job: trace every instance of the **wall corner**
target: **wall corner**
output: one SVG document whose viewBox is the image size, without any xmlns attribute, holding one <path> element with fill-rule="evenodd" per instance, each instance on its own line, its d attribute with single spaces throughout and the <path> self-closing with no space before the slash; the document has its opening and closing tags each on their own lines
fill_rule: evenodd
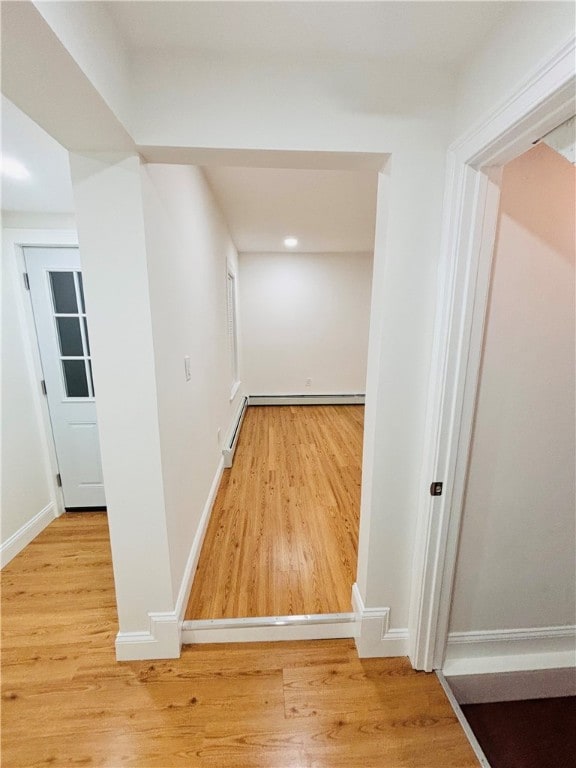
<svg viewBox="0 0 576 768">
<path fill-rule="evenodd" d="M 179 658 L 181 649 L 181 622 L 175 612 L 163 612 L 161 613 L 149 613 L 150 626 L 148 631 L 136 632 L 118 632 L 115 643 L 117 661 L 126 661 Z"/>
<path fill-rule="evenodd" d="M 352 586 L 352 606 L 357 618 L 357 634 L 355 640 L 359 658 L 383 657 L 406 656 L 408 651 L 408 630 L 404 628 L 396 629 L 390 628 L 390 607 L 366 608 L 357 583 Z"/>
</svg>

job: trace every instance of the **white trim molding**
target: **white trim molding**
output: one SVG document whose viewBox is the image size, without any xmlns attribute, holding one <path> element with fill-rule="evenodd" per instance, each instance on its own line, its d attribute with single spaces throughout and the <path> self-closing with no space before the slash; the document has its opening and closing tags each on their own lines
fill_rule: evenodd
<svg viewBox="0 0 576 768">
<path fill-rule="evenodd" d="M 490 282 L 490 271 L 499 200 L 499 168 L 531 147 L 534 141 L 574 114 L 576 77 L 574 69 L 575 38 L 573 33 L 569 40 L 534 71 L 505 102 L 450 147 L 448 154 L 442 255 L 438 278 L 437 303 L 427 404 L 424 448 L 409 616 L 410 658 L 414 668 L 428 670 L 443 668 L 448 636 L 449 619 L 475 406 L 478 386 L 484 327 Z M 432 481 L 444 482 L 443 496 L 432 498 L 426 491 Z"/>
<path fill-rule="evenodd" d="M 222 477 L 224 466 L 224 461 L 222 457 L 219 462 L 202 512 L 200 520 L 190 551 L 186 564 L 176 603 L 175 612 L 181 625 L 183 621 L 186 608 L 203 544 L 213 507 Z"/>
<path fill-rule="evenodd" d="M 175 611 L 167 612 L 149 613 L 149 631 L 131 632 L 119 632 L 116 637 L 115 645 L 117 661 L 128 661 L 152 659 L 158 659 L 179 658 L 181 648 L 181 637 L 180 622 Z"/>
<path fill-rule="evenodd" d="M 320 614 L 230 619 L 198 620 L 184 621 L 182 631 L 182 640 L 183 644 L 204 643 L 255 642 L 272 641 L 309 640 L 352 638 L 356 636 L 357 630 L 356 616 L 352 613 L 341 613 L 339 614 Z"/>
<path fill-rule="evenodd" d="M 58 516 L 56 512 L 55 504 L 52 501 L 41 510 L 3 543 L 0 548 L 0 567 L 3 568 Z"/>
<path fill-rule="evenodd" d="M 550 669 L 576 668 L 576 625 L 496 630 L 493 631 L 455 632 L 449 634 L 446 658 L 443 669 L 445 676 L 488 674 Z"/>
<path fill-rule="evenodd" d="M 516 145 L 518 137 L 524 135 L 524 147 L 520 149 L 520 154 L 560 124 L 574 115 L 575 101 L 575 75 L 574 58 L 576 50 L 576 38 L 572 32 L 569 38 L 548 58 L 542 61 L 539 65 L 514 92 L 491 113 L 462 136 L 453 146 L 465 162 L 477 168 L 490 164 L 500 166 L 508 162 L 519 154 Z"/>
<path fill-rule="evenodd" d="M 529 670 L 521 670 L 509 672 L 457 675 L 447 678 L 454 695 L 460 704 L 470 704 L 561 697 L 576 696 L 576 667 Z"/>
<path fill-rule="evenodd" d="M 233 401 L 237 394 L 241 386 L 242 382 L 238 379 L 232 386 L 230 395 L 229 400 L 231 402 Z"/>
<path fill-rule="evenodd" d="M 295 394 L 273 395 L 249 395 L 249 405 L 352 405 L 359 405 L 365 403 L 365 394 L 360 393 L 346 394 Z"/>
<path fill-rule="evenodd" d="M 118 632 L 116 638 L 116 657 L 118 661 L 178 658 L 181 650 L 184 615 L 213 506 L 219 486 L 224 466 L 224 460 L 220 459 L 207 497 L 185 567 L 174 611 L 162 612 L 149 612 L 149 627 L 148 631 Z"/>
<path fill-rule="evenodd" d="M 43 459 L 55 516 L 60 516 L 65 510 L 62 489 L 57 485 L 56 478 L 59 470 L 47 399 L 41 395 L 39 384 L 43 377 L 32 306 L 29 292 L 25 290 L 23 281 L 20 290 L 16 296 L 17 309 L 25 339 L 24 351 L 27 363 L 29 380 L 32 384 L 34 406 L 41 432 Z M 6 226 L 2 232 L 2 242 L 5 258 L 14 258 L 17 271 L 21 273 L 26 272 L 26 266 L 23 248 L 28 247 L 73 247 L 78 248 L 78 238 L 76 230 L 62 229 L 26 228 Z"/>
<path fill-rule="evenodd" d="M 352 588 L 352 604 L 357 623 L 356 646 L 360 658 L 406 656 L 408 649 L 408 630 L 404 628 L 390 629 L 390 607 L 366 608 L 356 582 Z"/>
</svg>

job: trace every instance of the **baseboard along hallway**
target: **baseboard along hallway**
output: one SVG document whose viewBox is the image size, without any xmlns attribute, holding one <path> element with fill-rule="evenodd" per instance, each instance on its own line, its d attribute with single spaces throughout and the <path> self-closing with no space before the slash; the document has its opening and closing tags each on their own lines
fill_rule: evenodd
<svg viewBox="0 0 576 768">
<path fill-rule="evenodd" d="M 356 577 L 364 410 L 364 406 L 250 406 L 246 412 L 232 468 L 225 470 L 211 516 L 186 612 L 185 619 L 216 619 L 347 612 L 351 610 L 351 589 Z"/>
</svg>

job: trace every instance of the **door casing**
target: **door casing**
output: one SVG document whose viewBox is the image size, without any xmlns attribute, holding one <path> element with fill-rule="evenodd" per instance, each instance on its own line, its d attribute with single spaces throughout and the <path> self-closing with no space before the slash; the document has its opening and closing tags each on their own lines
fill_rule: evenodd
<svg viewBox="0 0 576 768">
<path fill-rule="evenodd" d="M 47 401 L 41 391 L 42 368 L 36 336 L 36 331 L 31 301 L 22 283 L 22 300 L 19 305 L 24 317 L 24 323 L 27 333 L 27 353 L 31 378 L 36 385 L 33 389 L 35 400 L 34 404 L 42 427 L 42 436 L 46 473 L 48 478 L 51 500 L 58 516 L 64 513 L 65 509 L 62 490 L 57 481 L 59 469 Z M 3 243 L 6 250 L 6 257 L 16 258 L 18 272 L 23 275 L 26 270 L 24 247 L 78 247 L 78 239 L 76 231 L 65 229 L 32 229 L 6 228 L 3 233 Z"/>
<path fill-rule="evenodd" d="M 59 333 L 53 320 L 54 305 L 47 272 L 81 272 L 80 253 L 77 247 L 54 247 L 45 248 L 24 246 L 23 250 L 28 277 L 28 286 L 35 322 L 35 336 L 42 363 L 45 396 L 48 404 L 53 442 L 56 449 L 61 487 L 67 509 L 105 509 L 105 503 L 96 418 L 96 403 L 90 387 L 91 376 L 85 368 L 88 391 L 85 398 L 69 398 L 66 393 L 63 371 L 59 359 L 60 352 Z M 83 354 L 89 354 L 88 330 L 84 321 L 83 342 Z M 80 305 L 76 311 L 86 311 Z"/>
<path fill-rule="evenodd" d="M 531 76 L 488 120 L 471 130 L 448 149 L 442 253 L 439 271 L 431 374 L 428 393 L 424 457 L 412 579 L 409 622 L 409 655 L 414 668 L 430 671 L 442 668 L 446 650 L 450 611 L 478 385 L 500 193 L 499 184 L 501 167 L 525 152 L 540 138 L 576 112 L 574 60 L 576 41 L 574 35 Z M 444 482 L 443 496 L 428 496 L 428 487 L 433 480 Z"/>
</svg>

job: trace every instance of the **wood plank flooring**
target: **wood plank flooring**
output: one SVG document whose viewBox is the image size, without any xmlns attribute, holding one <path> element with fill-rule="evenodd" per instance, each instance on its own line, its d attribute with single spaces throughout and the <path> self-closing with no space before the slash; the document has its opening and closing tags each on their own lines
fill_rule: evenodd
<svg viewBox="0 0 576 768">
<path fill-rule="evenodd" d="M 247 409 L 232 468 L 225 471 L 215 502 L 186 612 L 186 619 L 210 619 L 347 612 L 351 610 L 351 589 L 356 577 L 364 406 L 252 406 Z"/>
<path fill-rule="evenodd" d="M 114 658 L 115 615 L 113 581 L 105 514 L 68 514 L 53 523 L 2 571 L 2 768 L 90 766 L 114 768 L 478 768 L 475 758 L 434 674 L 414 673 L 406 659 L 359 660 L 351 640 L 184 647 L 181 660 L 117 663 Z"/>
</svg>

